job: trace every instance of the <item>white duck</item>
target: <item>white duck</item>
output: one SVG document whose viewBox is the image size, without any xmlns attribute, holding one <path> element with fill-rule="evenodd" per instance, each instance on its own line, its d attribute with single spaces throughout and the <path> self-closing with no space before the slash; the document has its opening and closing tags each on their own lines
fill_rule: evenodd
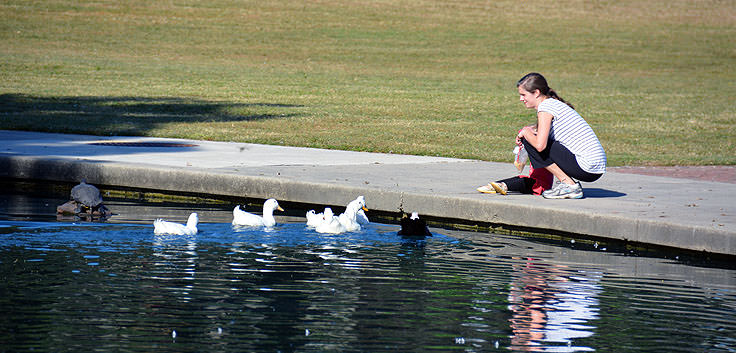
<svg viewBox="0 0 736 353">
<path fill-rule="evenodd" d="M 275 210 L 284 211 L 279 205 L 277 201 L 273 198 L 265 201 L 263 207 L 263 212 L 261 216 L 244 211 L 240 209 L 239 205 L 233 209 L 233 219 L 232 224 L 238 226 L 258 226 L 273 227 L 276 223 L 273 213 Z"/>
<path fill-rule="evenodd" d="M 308 211 L 306 215 L 307 222 L 306 223 L 307 226 L 316 228 L 319 225 L 324 222 L 325 219 L 331 219 L 334 214 L 330 207 L 326 207 L 322 213 L 317 213 L 313 210 Z"/>
<path fill-rule="evenodd" d="M 325 211 L 324 220 L 319 224 L 315 227 L 315 231 L 319 233 L 324 233 L 337 234 L 342 233 L 348 231 L 346 227 L 342 224 L 338 216 L 335 216 L 332 212 L 328 207 Z"/>
<path fill-rule="evenodd" d="M 344 213 L 340 214 L 339 219 L 345 228 L 349 231 L 358 231 L 362 228 L 358 220 L 358 211 L 368 211 L 365 205 L 365 200 L 364 196 L 359 196 L 348 204 Z"/>
<path fill-rule="evenodd" d="M 198 231 L 197 226 L 199 219 L 197 213 L 191 213 L 189 217 L 186 225 L 184 225 L 173 222 L 166 221 L 162 219 L 157 219 L 153 222 L 154 226 L 154 234 L 159 235 L 195 235 Z"/>
</svg>

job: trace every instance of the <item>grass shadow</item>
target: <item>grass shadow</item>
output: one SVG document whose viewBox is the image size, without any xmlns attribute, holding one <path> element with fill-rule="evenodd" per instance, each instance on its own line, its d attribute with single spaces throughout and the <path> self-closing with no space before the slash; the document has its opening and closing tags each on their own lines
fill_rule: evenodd
<svg viewBox="0 0 736 353">
<path fill-rule="evenodd" d="M 170 123 L 238 122 L 288 118 L 298 116 L 294 109 L 304 106 L 273 103 L 233 103 L 171 97 L 110 97 L 96 96 L 76 97 L 72 96 L 60 97 L 48 97 L 9 93 L 0 95 L 0 129 L 26 130 L 91 134 L 146 135 L 148 131 Z"/>
</svg>

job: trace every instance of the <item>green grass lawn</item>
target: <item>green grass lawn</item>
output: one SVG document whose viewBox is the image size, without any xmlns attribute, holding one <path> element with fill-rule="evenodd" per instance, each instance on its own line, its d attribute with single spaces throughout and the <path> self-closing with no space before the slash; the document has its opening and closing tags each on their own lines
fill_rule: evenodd
<svg viewBox="0 0 736 353">
<path fill-rule="evenodd" d="M 0 8 L 0 128 L 97 134 L 159 136 L 455 157 L 511 162 L 515 130 L 534 121 L 534 114 L 520 104 L 514 83 L 530 70 L 543 73 L 560 96 L 571 102 L 593 127 L 607 151 L 610 165 L 736 165 L 736 0 L 567 1 L 549 2 L 458 0 L 441 1 L 405 0 L 362 1 L 118 0 L 2 0 Z"/>
</svg>

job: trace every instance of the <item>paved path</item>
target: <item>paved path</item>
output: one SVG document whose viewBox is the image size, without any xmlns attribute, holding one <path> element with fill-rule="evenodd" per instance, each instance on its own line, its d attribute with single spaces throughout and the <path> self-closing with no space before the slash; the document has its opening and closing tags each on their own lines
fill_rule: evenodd
<svg viewBox="0 0 736 353">
<path fill-rule="evenodd" d="M 721 182 L 726 183 L 736 184 L 736 166 L 670 166 L 664 167 L 638 166 L 632 167 L 614 167 L 609 170 L 622 173 L 629 173 L 652 176 L 664 176 L 668 177 L 681 178 L 703 181 Z"/>
<path fill-rule="evenodd" d="M 513 164 L 456 159 L 218 142 L 132 137 L 108 137 L 9 131 L 0 131 L 0 177 L 69 181 L 85 180 L 95 184 L 257 198 L 275 197 L 280 200 L 318 205 L 341 206 L 359 195 L 365 195 L 370 209 L 395 212 L 400 207 L 429 216 L 515 226 L 541 231 L 552 231 L 596 236 L 703 251 L 736 255 L 736 183 L 715 178 L 708 180 L 662 176 L 643 175 L 645 170 L 614 168 L 596 183 L 584 184 L 585 198 L 580 200 L 546 200 L 538 196 L 522 195 L 489 195 L 477 193 L 474 188 L 490 181 L 515 175 Z M 148 144 L 142 147 L 131 147 L 140 143 Z"/>
</svg>

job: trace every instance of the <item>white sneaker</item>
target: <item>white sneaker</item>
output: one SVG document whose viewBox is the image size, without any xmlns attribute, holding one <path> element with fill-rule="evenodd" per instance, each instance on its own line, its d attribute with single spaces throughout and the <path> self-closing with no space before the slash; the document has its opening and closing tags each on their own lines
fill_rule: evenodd
<svg viewBox="0 0 736 353">
<path fill-rule="evenodd" d="M 579 199 L 583 197 L 583 191 L 582 187 L 578 181 L 573 185 L 569 185 L 565 183 L 560 183 L 552 189 L 544 191 L 542 194 L 543 197 L 549 199 Z"/>
</svg>

